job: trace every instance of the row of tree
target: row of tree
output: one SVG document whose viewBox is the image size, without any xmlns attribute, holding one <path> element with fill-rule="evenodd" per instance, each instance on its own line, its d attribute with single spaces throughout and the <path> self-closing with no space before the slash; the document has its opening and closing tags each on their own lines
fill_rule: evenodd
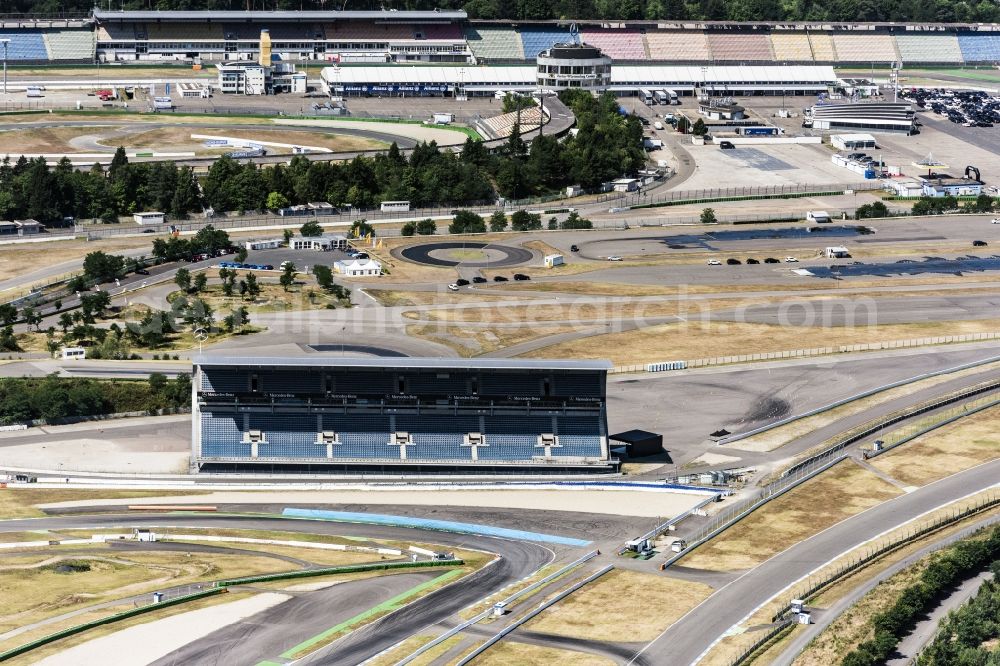
<svg viewBox="0 0 1000 666">
<path fill-rule="evenodd" d="M 14 424 L 36 419 L 54 419 L 184 407 L 190 404 L 190 375 L 180 374 L 172 381 L 155 372 L 148 380 L 105 381 L 83 378 L 62 378 L 52 375 L 42 378 L 0 378 L 0 424 Z"/>
<path fill-rule="evenodd" d="M 975 597 L 962 607 L 950 613 L 942 622 L 935 638 L 920 654 L 917 662 L 918 666 L 975 666 L 996 663 L 1000 654 L 995 648 L 991 650 L 990 645 L 995 646 L 1000 638 L 1000 560 L 992 564 L 994 578 L 985 580 L 980 587 Z"/>
<path fill-rule="evenodd" d="M 863 642 L 843 658 L 842 666 L 874 666 L 885 663 L 895 649 L 901 637 L 911 630 L 932 604 L 960 582 L 984 570 L 1000 557 L 1000 527 L 994 527 L 983 536 L 961 541 L 935 556 L 916 582 L 901 591 L 894 603 L 888 608 L 872 618 L 873 637 Z M 954 665 L 959 662 L 943 662 Z"/>
<path fill-rule="evenodd" d="M 13 163 L 6 156 L 0 164 L 0 219 L 35 219 L 49 226 L 71 224 L 70 218 L 100 218 L 108 222 L 116 222 L 119 216 L 145 210 L 161 210 L 181 219 L 191 212 L 201 210 L 201 195 L 193 170 L 189 167 L 179 167 L 171 162 L 129 163 L 123 149 L 119 148 L 107 170 L 96 164 L 88 171 L 76 171 L 67 157 L 63 158 L 53 168 L 48 167 L 44 158 L 27 159 L 23 156 Z"/>
</svg>

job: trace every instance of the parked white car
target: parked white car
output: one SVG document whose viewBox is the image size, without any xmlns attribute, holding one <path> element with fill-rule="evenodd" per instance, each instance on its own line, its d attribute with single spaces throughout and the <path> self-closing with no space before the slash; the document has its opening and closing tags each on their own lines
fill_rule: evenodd
<svg viewBox="0 0 1000 666">
<path fill-rule="evenodd" d="M 797 258 L 792 256 L 787 256 L 789 257 L 785 257 L 784 261 L 787 263 L 798 263 L 798 259 Z"/>
<path fill-rule="evenodd" d="M 623 258 L 620 256 L 614 255 L 606 257 L 608 261 L 617 262 L 623 261 Z"/>
<path fill-rule="evenodd" d="M 710 259 L 707 261 L 707 265 L 713 266 L 717 266 L 721 265 L 721 261 L 717 259 Z"/>
</svg>

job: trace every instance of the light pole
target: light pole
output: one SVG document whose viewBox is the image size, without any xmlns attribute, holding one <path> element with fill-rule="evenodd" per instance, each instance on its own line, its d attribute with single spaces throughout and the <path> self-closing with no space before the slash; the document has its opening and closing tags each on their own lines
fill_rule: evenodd
<svg viewBox="0 0 1000 666">
<path fill-rule="evenodd" d="M 9 39 L 0 39 L 0 42 L 3 46 L 3 92 L 5 96 L 7 93 L 7 66 L 8 46 L 11 40 Z"/>
</svg>

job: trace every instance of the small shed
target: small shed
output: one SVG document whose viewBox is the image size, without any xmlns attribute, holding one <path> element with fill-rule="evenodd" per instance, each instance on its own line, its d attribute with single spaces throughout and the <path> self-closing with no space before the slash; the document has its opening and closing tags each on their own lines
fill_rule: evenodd
<svg viewBox="0 0 1000 666">
<path fill-rule="evenodd" d="M 610 440 L 623 443 L 628 448 L 630 457 L 642 457 L 660 454 L 664 452 L 662 435 L 638 429 L 635 429 L 609 436 Z"/>
<path fill-rule="evenodd" d="M 138 212 L 133 215 L 135 222 L 141 225 L 162 224 L 165 222 L 165 212 L 149 211 L 147 212 Z"/>
<path fill-rule="evenodd" d="M 565 265 L 564 256 L 561 254 L 552 254 L 544 256 L 544 265 L 548 268 L 552 268 L 558 266 Z"/>
</svg>

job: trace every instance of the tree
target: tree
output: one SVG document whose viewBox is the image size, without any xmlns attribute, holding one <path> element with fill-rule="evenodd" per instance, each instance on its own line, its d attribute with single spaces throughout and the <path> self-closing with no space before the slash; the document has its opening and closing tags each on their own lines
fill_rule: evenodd
<svg viewBox="0 0 1000 666">
<path fill-rule="evenodd" d="M 416 232 L 416 223 L 412 221 L 408 221 L 401 226 L 400 232 L 402 236 L 409 237 L 413 236 Z"/>
<path fill-rule="evenodd" d="M 314 220 L 310 220 L 301 226 L 299 232 L 302 237 L 318 237 L 323 235 L 323 229 L 321 225 Z"/>
<path fill-rule="evenodd" d="M 717 220 L 716 215 L 714 209 L 710 208 L 704 208 L 701 213 L 700 218 L 700 224 L 716 224 Z"/>
<path fill-rule="evenodd" d="M 351 235 L 356 238 L 361 238 L 369 236 L 376 236 L 375 228 L 364 219 L 359 219 L 354 222 L 351 227 Z"/>
<path fill-rule="evenodd" d="M 294 236 L 294 232 L 290 229 L 284 229 L 283 232 L 283 241 L 286 246 L 290 245 L 291 241 Z"/>
<path fill-rule="evenodd" d="M 690 127 L 690 122 L 685 116 L 681 116 L 678 120 L 676 124 L 676 131 L 682 134 L 686 134 Z"/>
<path fill-rule="evenodd" d="M 190 291 L 192 277 L 190 271 L 185 268 L 179 268 L 176 273 L 174 279 L 175 284 L 183 291 L 186 292 Z"/>
<path fill-rule="evenodd" d="M 18 311 L 16 307 L 8 303 L 0 304 L 0 324 L 7 326 L 11 325 L 17 318 Z"/>
<path fill-rule="evenodd" d="M 437 231 L 437 224 L 432 218 L 426 218 L 416 222 L 416 233 L 420 235 L 434 235 Z"/>
<path fill-rule="evenodd" d="M 93 323 L 94 316 L 103 316 L 111 304 L 111 297 L 108 292 L 99 291 L 82 295 L 80 299 L 80 310 L 86 323 Z"/>
<path fill-rule="evenodd" d="M 237 262 L 242 263 L 246 261 L 248 253 L 246 247 L 241 247 L 237 250 L 235 258 Z"/>
<path fill-rule="evenodd" d="M 855 214 L 855 219 L 870 219 L 887 217 L 889 213 L 887 206 L 882 201 L 878 201 L 865 204 L 856 209 Z"/>
<path fill-rule="evenodd" d="M 195 275 L 192 283 L 192 287 L 195 293 L 200 293 L 206 288 L 208 279 L 206 272 L 200 272 L 196 275 Z"/>
<path fill-rule="evenodd" d="M 68 330 L 73 326 L 73 319 L 69 312 L 64 312 L 60 314 L 58 322 L 64 336 L 66 335 Z"/>
<path fill-rule="evenodd" d="M 277 210 L 288 207 L 290 203 L 287 197 L 280 192 L 272 191 L 267 195 L 266 202 L 266 208 L 273 210 Z"/>
<path fill-rule="evenodd" d="M 236 278 L 236 270 L 223 268 L 219 270 L 219 277 L 221 282 L 223 294 L 224 296 L 229 297 L 233 296 L 234 287 Z"/>
<path fill-rule="evenodd" d="M 164 374 L 157 372 L 152 372 L 147 380 L 151 390 L 155 393 L 161 393 L 167 388 L 168 380 Z"/>
<path fill-rule="evenodd" d="M 120 277 L 125 273 L 125 262 L 123 257 L 115 255 L 109 255 L 101 251 L 95 251 L 86 255 L 83 263 L 84 275 L 88 278 L 97 282 L 108 282 Z"/>
<path fill-rule="evenodd" d="M 708 128 L 702 118 L 698 118 L 692 127 L 692 134 L 695 136 L 705 136 L 708 132 Z"/>
<path fill-rule="evenodd" d="M 231 333 L 240 331 L 249 321 L 249 317 L 246 308 L 241 306 L 233 309 L 230 314 L 225 317 L 223 321 L 225 329 Z"/>
<path fill-rule="evenodd" d="M 297 274 L 295 265 L 291 262 L 287 262 L 284 267 L 281 275 L 279 278 L 279 283 L 285 292 L 293 285 Z"/>
<path fill-rule="evenodd" d="M 511 217 L 511 229 L 514 231 L 524 231 L 542 229 L 541 215 L 537 214 L 531 214 L 524 210 L 517 210 Z"/>
<path fill-rule="evenodd" d="M 472 211 L 464 210 L 459 210 L 455 212 L 452 222 L 449 225 L 449 233 L 455 234 L 472 233 L 482 233 L 486 231 L 486 224 L 482 217 Z"/>
<path fill-rule="evenodd" d="M 560 229 L 593 229 L 593 224 L 589 219 L 583 218 L 574 210 L 570 212 L 566 219 L 560 224 Z"/>
<path fill-rule="evenodd" d="M 28 306 L 22 310 L 22 316 L 29 328 L 33 326 L 38 330 L 38 327 L 42 320 L 42 315 L 32 307 Z"/>
<path fill-rule="evenodd" d="M 327 266 L 318 264 L 313 266 L 313 273 L 319 286 L 329 292 L 334 285 L 332 273 L 331 269 Z"/>
<path fill-rule="evenodd" d="M 12 326 L 5 326 L 0 332 L 0 350 L 14 352 L 21 351 L 21 349 L 14 334 Z"/>
<path fill-rule="evenodd" d="M 489 219 L 489 228 L 491 232 L 501 232 L 505 230 L 507 226 L 507 218 L 504 212 L 500 210 L 496 210 L 491 215 Z"/>
<path fill-rule="evenodd" d="M 262 290 L 254 273 L 248 272 L 245 279 L 246 289 L 246 294 L 251 300 L 255 300 Z"/>
</svg>

